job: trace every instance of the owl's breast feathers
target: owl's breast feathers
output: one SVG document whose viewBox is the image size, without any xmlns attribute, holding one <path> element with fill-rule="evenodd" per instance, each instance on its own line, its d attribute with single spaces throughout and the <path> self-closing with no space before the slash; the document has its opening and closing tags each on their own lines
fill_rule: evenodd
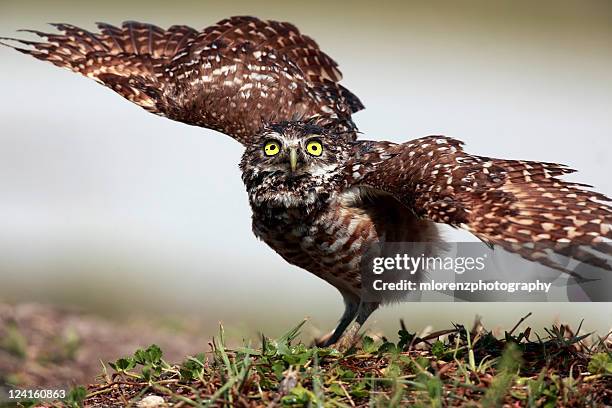
<svg viewBox="0 0 612 408">
<path fill-rule="evenodd" d="M 282 210 L 272 213 L 254 207 L 253 220 L 253 232 L 290 263 L 305 269 L 342 290 L 358 294 L 361 289 L 361 277 L 360 270 L 362 258 L 373 246 L 383 241 L 399 242 L 404 241 L 415 242 L 436 241 L 438 237 L 436 228 L 431 222 L 416 219 L 412 213 L 391 196 L 385 195 L 373 195 L 360 188 L 352 188 L 337 194 L 333 195 L 326 205 L 308 213 L 296 209 Z"/>
</svg>

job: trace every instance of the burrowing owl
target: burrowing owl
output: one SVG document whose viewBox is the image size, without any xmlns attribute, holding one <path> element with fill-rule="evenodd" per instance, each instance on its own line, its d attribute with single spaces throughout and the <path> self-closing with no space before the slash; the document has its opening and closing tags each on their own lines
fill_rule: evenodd
<svg viewBox="0 0 612 408">
<path fill-rule="evenodd" d="M 461 142 L 444 136 L 430 136 L 400 144 L 359 140 L 351 115 L 364 108 L 358 98 L 338 83 L 342 79 L 336 63 L 293 25 L 249 17 L 232 17 L 200 31 L 184 26 L 173 26 L 166 30 L 147 24 L 127 22 L 121 28 L 99 23 L 99 34 L 66 24 L 54 25 L 62 34 L 35 33 L 47 41 L 41 42 L 15 40 L 29 47 L 16 50 L 69 69 L 96 80 L 149 111 L 178 121 L 223 131 L 246 147 L 240 165 L 253 214 L 253 232 L 289 262 L 308 270 L 338 288 L 347 306 L 337 328 L 322 341 L 323 345 L 348 342 L 380 303 L 363 300 L 359 265 L 367 249 L 382 240 L 393 241 L 434 242 L 438 239 L 436 222 L 468 230 L 484 242 L 519 253 L 522 257 L 554 267 L 560 267 L 540 249 L 543 244 L 579 261 L 610 269 L 603 257 L 580 251 L 567 252 L 561 244 L 569 242 L 587 245 L 607 255 L 612 249 L 605 241 L 611 238 L 612 209 L 606 196 L 585 190 L 585 186 L 564 182 L 558 177 L 572 171 L 559 164 L 496 159 L 464 153 Z"/>
</svg>

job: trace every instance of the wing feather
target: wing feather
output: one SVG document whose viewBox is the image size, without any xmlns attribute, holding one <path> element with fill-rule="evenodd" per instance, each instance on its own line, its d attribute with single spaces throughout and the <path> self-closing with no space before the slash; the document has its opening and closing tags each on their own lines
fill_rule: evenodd
<svg viewBox="0 0 612 408">
<path fill-rule="evenodd" d="M 575 171 L 561 164 L 515 160 L 504 160 L 468 154 L 462 149 L 462 142 L 444 136 L 430 136 L 401 144 L 383 145 L 357 141 L 353 168 L 360 169 L 350 175 L 352 184 L 365 186 L 390 193 L 420 216 L 441 223 L 468 230 L 484 242 L 500 246 L 523 257 L 562 270 L 565 268 L 550 257 L 550 251 L 611 271 L 610 258 L 612 254 L 612 209 L 609 198 L 603 194 L 585 189 L 586 185 L 564 181 L 559 177 Z"/>
<path fill-rule="evenodd" d="M 364 108 L 358 98 L 339 84 L 341 75 L 336 63 L 320 49 L 314 40 L 304 35 L 292 24 L 273 21 L 264 21 L 250 16 L 239 16 L 225 19 L 200 31 L 179 24 L 165 30 L 155 25 L 129 21 L 118 27 L 104 23 L 96 24 L 100 32 L 94 33 L 69 24 L 52 24 L 62 34 L 52 34 L 29 30 L 46 41 L 40 42 L 10 39 L 28 47 L 9 46 L 22 52 L 89 77 L 109 87 L 129 100 L 156 114 L 187 123 L 221 131 L 246 144 L 259 130 L 267 122 L 318 117 L 323 125 L 327 121 L 352 138 L 356 137 L 356 129 L 351 119 L 352 114 Z"/>
</svg>

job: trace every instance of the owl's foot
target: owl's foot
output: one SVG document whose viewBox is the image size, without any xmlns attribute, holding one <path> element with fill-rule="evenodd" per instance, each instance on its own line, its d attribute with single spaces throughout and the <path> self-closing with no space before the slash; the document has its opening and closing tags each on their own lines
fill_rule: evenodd
<svg viewBox="0 0 612 408">
<path fill-rule="evenodd" d="M 315 346 L 320 348 L 327 347 L 330 345 L 330 340 L 332 337 L 334 333 L 334 331 L 332 331 L 324 335 L 317 337 L 313 340 L 312 346 Z"/>
<path fill-rule="evenodd" d="M 372 312 L 378 308 L 379 304 L 375 302 L 354 302 L 349 298 L 345 298 L 346 309 L 338 325 L 334 331 L 330 333 L 315 339 L 315 344 L 319 347 L 332 347 L 344 353 L 356 345 L 360 338 L 359 331 Z"/>
<path fill-rule="evenodd" d="M 362 326 L 355 322 L 340 336 L 335 341 L 334 336 L 337 336 L 336 331 L 332 331 L 322 336 L 315 338 L 311 346 L 316 346 L 321 348 L 326 347 L 334 348 L 340 351 L 344 352 L 357 343 L 360 337 L 358 334 L 359 328 Z"/>
<path fill-rule="evenodd" d="M 354 346 L 355 346 L 360 339 L 359 331 L 361 327 L 361 324 L 357 322 L 353 322 L 345 332 L 332 347 L 336 349 L 342 353 L 345 353 Z"/>
</svg>

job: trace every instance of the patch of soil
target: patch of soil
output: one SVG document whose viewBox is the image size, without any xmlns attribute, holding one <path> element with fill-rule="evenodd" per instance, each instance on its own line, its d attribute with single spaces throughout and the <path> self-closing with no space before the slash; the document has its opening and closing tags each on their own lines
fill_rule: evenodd
<svg viewBox="0 0 612 408">
<path fill-rule="evenodd" d="M 77 384 L 87 384 L 95 382 L 96 376 L 102 372 L 102 362 L 107 363 L 125 355 L 130 355 L 138 348 L 144 348 L 151 344 L 158 344 L 164 352 L 164 357 L 170 361 L 181 360 L 187 355 L 194 354 L 208 348 L 207 343 L 211 338 L 202 334 L 198 336 L 197 330 L 183 331 L 170 330 L 148 322 L 134 321 L 125 323 L 103 318 L 76 310 L 40 304 L 24 304 L 12 305 L 0 303 L 0 385 L 9 383 L 23 387 L 47 388 L 52 387 L 67 388 Z"/>
</svg>

